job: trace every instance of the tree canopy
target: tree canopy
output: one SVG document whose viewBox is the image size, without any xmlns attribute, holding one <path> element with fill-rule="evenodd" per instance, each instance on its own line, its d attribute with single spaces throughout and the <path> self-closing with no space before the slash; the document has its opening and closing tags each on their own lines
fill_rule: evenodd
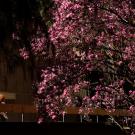
<svg viewBox="0 0 135 135">
<path fill-rule="evenodd" d="M 2 2 L 0 10 L 0 28 L 1 44 L 4 38 L 8 35 L 12 36 L 13 42 L 17 47 L 21 57 L 27 61 L 30 60 L 34 74 L 33 80 L 35 81 L 34 87 L 36 92 L 36 96 L 40 120 L 45 122 L 47 117 L 57 121 L 58 116 L 64 113 L 63 110 L 63 106 L 79 106 L 81 112 L 84 107 L 88 109 L 93 107 L 96 108 L 103 108 L 109 111 L 113 111 L 118 108 L 122 108 L 129 109 L 133 114 L 135 111 L 135 4 L 134 0 L 51 0 L 25 0 L 21 1 L 13 0 L 7 0 L 9 4 Z M 83 90 L 84 95 L 80 94 Z"/>
</svg>

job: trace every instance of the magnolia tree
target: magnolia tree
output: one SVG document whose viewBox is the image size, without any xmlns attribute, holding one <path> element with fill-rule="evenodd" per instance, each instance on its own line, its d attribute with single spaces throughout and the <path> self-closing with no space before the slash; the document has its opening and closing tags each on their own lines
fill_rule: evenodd
<svg viewBox="0 0 135 135">
<path fill-rule="evenodd" d="M 64 108 L 70 106 L 75 106 L 80 107 L 80 111 L 81 113 L 85 107 L 89 112 L 93 108 L 102 108 L 108 111 L 115 111 L 115 109 L 127 109 L 131 113 L 135 113 L 135 4 L 134 0 L 53 0 L 53 5 L 45 14 L 43 9 L 40 13 L 42 20 L 42 24 L 36 26 L 36 30 L 29 38 L 25 36 L 30 45 L 29 47 L 26 45 L 19 49 L 20 54 L 26 61 L 32 57 L 34 58 L 38 77 L 35 83 L 36 91 L 36 98 L 39 115 L 39 122 L 45 122 L 47 118 L 57 121 L 60 115 L 64 114 Z M 21 33 L 18 28 L 13 34 L 14 41 L 19 42 Z M 36 23 L 35 21 L 34 23 L 30 25 L 30 30 L 31 32 Z M 20 28 L 20 24 L 18 22 L 16 27 Z M 83 92 L 86 94 L 79 94 Z"/>
</svg>

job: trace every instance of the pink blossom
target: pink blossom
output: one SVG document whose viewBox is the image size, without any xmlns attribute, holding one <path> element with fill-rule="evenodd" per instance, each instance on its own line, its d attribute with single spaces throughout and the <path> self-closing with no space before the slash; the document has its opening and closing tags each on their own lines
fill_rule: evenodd
<svg viewBox="0 0 135 135">
<path fill-rule="evenodd" d="M 131 105 L 129 109 L 130 111 L 130 112 L 134 113 L 135 111 L 135 106 L 133 105 Z"/>
<path fill-rule="evenodd" d="M 25 58 L 25 60 L 29 58 L 29 52 L 25 49 L 27 48 L 21 48 L 23 49 L 19 49 L 20 55 L 24 60 Z"/>
<path fill-rule="evenodd" d="M 43 118 L 41 116 L 38 120 L 38 122 L 39 124 L 43 122 Z"/>
</svg>

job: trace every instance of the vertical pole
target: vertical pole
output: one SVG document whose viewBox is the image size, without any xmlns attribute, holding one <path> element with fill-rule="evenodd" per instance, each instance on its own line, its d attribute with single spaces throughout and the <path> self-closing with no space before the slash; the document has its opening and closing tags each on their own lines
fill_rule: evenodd
<svg viewBox="0 0 135 135">
<path fill-rule="evenodd" d="M 24 114 L 23 111 L 24 113 L 23 109 L 23 105 L 21 105 L 22 114 L 21 115 L 21 122 L 24 122 Z"/>
<path fill-rule="evenodd" d="M 114 123 L 114 119 L 113 118 L 111 119 L 112 123 Z"/>
<path fill-rule="evenodd" d="M 82 115 L 80 115 L 80 121 L 82 124 Z"/>
<path fill-rule="evenodd" d="M 64 124 L 65 120 L 65 114 L 62 115 L 63 117 L 62 121 Z"/>
<path fill-rule="evenodd" d="M 126 117 L 125 116 L 126 126 L 128 126 L 128 118 Z"/>
<path fill-rule="evenodd" d="M 24 116 L 23 111 L 21 117 L 22 122 L 24 122 Z"/>
<path fill-rule="evenodd" d="M 96 116 L 97 124 L 99 121 L 98 115 Z"/>
</svg>

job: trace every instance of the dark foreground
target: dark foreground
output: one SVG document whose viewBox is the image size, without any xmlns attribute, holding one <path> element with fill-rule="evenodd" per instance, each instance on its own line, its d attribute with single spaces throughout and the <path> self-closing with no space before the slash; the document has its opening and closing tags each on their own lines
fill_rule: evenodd
<svg viewBox="0 0 135 135">
<path fill-rule="evenodd" d="M 70 124 L 72 123 L 49 123 L 40 125 L 35 123 L 0 123 L 0 132 L 6 134 L 11 134 L 13 135 L 14 133 L 21 134 L 27 134 L 31 135 L 35 134 L 40 135 L 40 134 L 47 135 L 125 135 L 125 133 L 118 127 L 114 126 L 110 126 L 98 124 L 94 124 L 78 123 Z"/>
</svg>

